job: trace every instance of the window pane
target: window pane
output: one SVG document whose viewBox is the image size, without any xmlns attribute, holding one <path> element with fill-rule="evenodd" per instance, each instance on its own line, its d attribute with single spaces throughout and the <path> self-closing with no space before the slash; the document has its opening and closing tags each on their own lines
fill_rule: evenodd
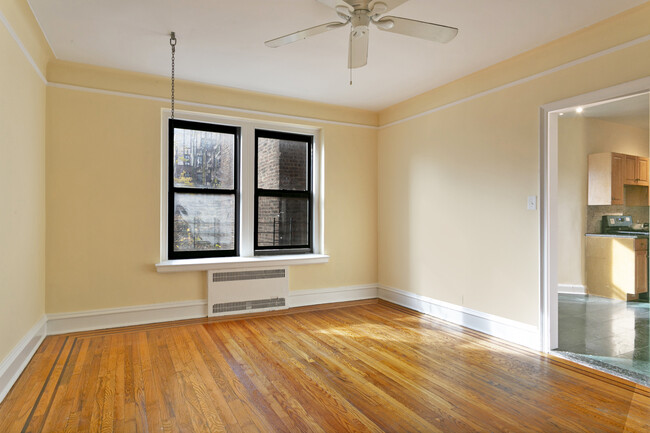
<svg viewBox="0 0 650 433">
<path fill-rule="evenodd" d="M 235 196 L 222 194 L 191 194 L 179 193 L 175 195 L 174 212 L 174 251 L 234 250 L 235 240 Z"/>
<path fill-rule="evenodd" d="M 258 188 L 276 190 L 289 190 L 306 191 L 308 183 L 308 157 L 309 143 L 298 141 L 283 140 L 271 138 L 258 137 Z"/>
<path fill-rule="evenodd" d="M 268 197 L 258 197 L 258 246 L 264 247 L 273 246 L 304 246 L 309 244 L 309 200 L 302 198 Z"/>
<path fill-rule="evenodd" d="M 234 189 L 234 162 L 235 138 L 233 134 L 174 128 L 174 187 L 181 187 Z"/>
</svg>

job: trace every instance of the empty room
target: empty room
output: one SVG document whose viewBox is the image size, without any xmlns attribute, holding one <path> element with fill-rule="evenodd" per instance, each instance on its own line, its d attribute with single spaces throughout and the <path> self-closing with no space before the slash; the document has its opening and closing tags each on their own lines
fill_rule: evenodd
<svg viewBox="0 0 650 433">
<path fill-rule="evenodd" d="M 478 0 L 137 0 L 0 0 L 0 432 L 650 432 L 650 326 L 648 230 L 650 218 L 650 2 L 639 0 L 482 1 Z"/>
</svg>

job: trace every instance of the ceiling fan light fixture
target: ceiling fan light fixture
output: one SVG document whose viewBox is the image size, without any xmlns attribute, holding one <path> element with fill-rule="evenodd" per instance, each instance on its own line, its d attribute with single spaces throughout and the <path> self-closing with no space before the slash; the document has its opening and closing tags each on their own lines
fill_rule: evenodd
<svg viewBox="0 0 650 433">
<path fill-rule="evenodd" d="M 364 36 L 369 30 L 367 26 L 359 26 L 352 29 L 352 37 L 355 38 L 359 38 Z"/>
</svg>

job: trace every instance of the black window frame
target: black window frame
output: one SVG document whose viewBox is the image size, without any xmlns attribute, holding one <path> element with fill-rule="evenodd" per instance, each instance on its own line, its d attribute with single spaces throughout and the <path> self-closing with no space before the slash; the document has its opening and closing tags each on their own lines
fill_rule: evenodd
<svg viewBox="0 0 650 433">
<path fill-rule="evenodd" d="M 314 136 L 303 134 L 260 129 L 255 128 L 255 133 L 254 150 L 255 154 L 254 175 L 254 213 L 253 217 L 254 233 L 253 232 L 254 240 L 253 247 L 255 255 L 292 254 L 307 254 L 313 252 L 313 224 L 314 220 L 313 211 L 313 174 L 314 152 Z M 272 190 L 259 188 L 258 181 L 258 158 L 259 138 L 267 138 L 292 141 L 305 142 L 308 144 L 308 152 L 307 191 L 283 190 Z M 268 246 L 259 246 L 258 239 L 259 222 L 258 215 L 259 197 L 302 198 L 308 199 L 308 243 L 304 245 Z"/>
<path fill-rule="evenodd" d="M 240 246 L 240 210 L 241 190 L 240 167 L 241 141 L 241 127 L 170 118 L 168 125 L 168 195 L 167 199 L 168 205 L 167 252 L 169 260 L 239 256 Z M 179 193 L 218 195 L 235 195 L 235 216 L 234 249 L 228 250 L 174 251 L 174 209 L 175 203 L 174 196 Z M 233 134 L 235 138 L 234 147 L 234 154 L 233 189 L 177 187 L 174 184 L 174 130 L 177 128 L 219 133 Z"/>
</svg>

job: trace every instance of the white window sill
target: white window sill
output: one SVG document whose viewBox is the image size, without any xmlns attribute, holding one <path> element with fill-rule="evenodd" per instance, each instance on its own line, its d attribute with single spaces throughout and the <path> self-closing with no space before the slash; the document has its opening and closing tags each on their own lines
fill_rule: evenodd
<svg viewBox="0 0 650 433">
<path fill-rule="evenodd" d="M 283 255 L 267 256 L 245 257 L 232 257 L 176 260 L 168 260 L 156 264 L 157 272 L 161 273 L 226 269 L 262 267 L 304 265 L 326 263 L 329 261 L 329 255 L 321 254 L 301 254 L 299 255 Z"/>
</svg>

